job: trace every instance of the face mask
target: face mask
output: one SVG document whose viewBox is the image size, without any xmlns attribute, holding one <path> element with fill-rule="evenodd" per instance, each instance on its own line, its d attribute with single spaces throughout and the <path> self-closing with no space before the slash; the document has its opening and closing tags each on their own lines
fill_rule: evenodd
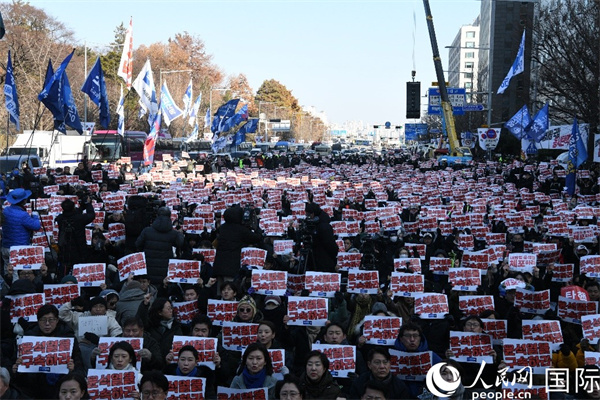
<svg viewBox="0 0 600 400">
<path fill-rule="evenodd" d="M 408 255 L 403 253 L 401 253 L 400 256 L 400 258 L 408 258 Z"/>
</svg>

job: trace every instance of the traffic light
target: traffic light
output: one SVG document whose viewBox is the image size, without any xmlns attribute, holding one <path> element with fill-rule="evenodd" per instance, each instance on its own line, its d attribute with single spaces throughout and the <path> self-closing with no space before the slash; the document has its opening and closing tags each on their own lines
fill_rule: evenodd
<svg viewBox="0 0 600 400">
<path fill-rule="evenodd" d="M 406 119 L 420 119 L 420 82 L 407 82 L 406 89 L 407 94 L 406 111 Z"/>
</svg>

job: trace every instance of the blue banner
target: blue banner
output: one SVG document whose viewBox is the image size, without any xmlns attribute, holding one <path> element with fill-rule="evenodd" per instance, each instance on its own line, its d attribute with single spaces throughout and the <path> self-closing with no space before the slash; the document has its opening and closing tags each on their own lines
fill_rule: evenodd
<svg viewBox="0 0 600 400">
<path fill-rule="evenodd" d="M 100 109 L 100 125 L 106 129 L 107 129 L 110 122 L 109 104 L 107 94 L 105 81 L 100 58 L 99 56 L 95 63 L 81 89 L 81 91 L 87 94 L 93 103 L 97 105 Z"/>
<path fill-rule="evenodd" d="M 16 127 L 17 131 L 20 131 L 20 115 L 16 84 L 14 79 L 12 63 L 10 49 L 8 55 L 8 59 L 6 69 L 6 73 L 4 91 L 6 108 L 8 112 L 10 121 L 14 123 Z"/>
</svg>

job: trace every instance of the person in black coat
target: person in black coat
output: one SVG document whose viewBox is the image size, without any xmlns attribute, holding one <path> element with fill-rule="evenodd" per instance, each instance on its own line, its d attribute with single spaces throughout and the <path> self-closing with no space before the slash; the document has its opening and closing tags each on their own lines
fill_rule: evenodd
<svg viewBox="0 0 600 400">
<path fill-rule="evenodd" d="M 336 272 L 335 268 L 337 263 L 338 248 L 330 221 L 330 217 L 322 210 L 318 204 L 314 203 L 307 203 L 305 207 L 306 218 L 310 225 L 311 221 L 317 225 L 314 228 L 310 228 L 310 233 L 312 237 L 312 251 L 313 257 L 308 257 L 307 269 L 315 271 L 326 272 Z"/>
<path fill-rule="evenodd" d="M 148 275 L 152 284 L 161 285 L 167 274 L 169 259 L 174 258 L 172 247 L 175 247 L 179 253 L 183 245 L 184 237 L 183 233 L 173 229 L 170 209 L 166 207 L 161 207 L 158 211 L 157 217 L 150 227 L 145 227 L 136 241 L 136 246 L 140 251 L 144 251 L 146 260 Z"/>
<path fill-rule="evenodd" d="M 233 279 L 237 274 L 241 266 L 241 249 L 259 241 L 263 238 L 260 234 L 253 231 L 242 223 L 244 211 L 241 207 L 236 205 L 229 208 L 224 212 L 224 218 L 225 222 L 219 229 L 219 233 L 217 237 L 217 242 L 215 259 L 213 265 L 213 271 L 212 276 L 218 278 L 220 287 L 224 281 Z"/>
<path fill-rule="evenodd" d="M 386 398 L 391 399 L 406 399 L 411 397 L 406 385 L 401 379 L 390 372 L 390 362 L 391 358 L 388 349 L 383 347 L 374 347 L 369 351 L 367 364 L 370 371 L 362 374 L 354 381 L 350 389 L 348 399 L 360 399 L 368 383 L 373 382 L 385 390 Z"/>
<path fill-rule="evenodd" d="M 59 228 L 58 244 L 60 250 L 59 257 L 63 267 L 58 272 L 59 279 L 67 275 L 71 267 L 75 264 L 87 262 L 88 250 L 85 233 L 85 227 L 95 219 L 96 214 L 88 195 L 84 194 L 80 200 L 80 206 L 77 210 L 73 201 L 69 199 L 64 200 L 61 205 L 63 211 L 60 215 L 56 217 L 55 222 Z"/>
</svg>

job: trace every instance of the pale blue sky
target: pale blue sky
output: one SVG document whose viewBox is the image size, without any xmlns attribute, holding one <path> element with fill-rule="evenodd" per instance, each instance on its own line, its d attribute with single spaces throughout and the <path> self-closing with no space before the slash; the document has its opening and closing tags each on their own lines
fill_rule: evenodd
<svg viewBox="0 0 600 400">
<path fill-rule="evenodd" d="M 436 78 L 422 0 L 338 1 L 333 0 L 311 1 L 224 1 L 181 0 L 177 1 L 127 0 L 29 0 L 30 4 L 41 8 L 64 23 L 81 43 L 108 44 L 113 40 L 115 27 L 133 17 L 134 46 L 166 41 L 177 33 L 186 31 L 203 39 L 209 54 L 226 75 L 244 73 L 255 92 L 265 79 L 276 79 L 290 89 L 302 105 L 315 107 L 326 112 L 329 122 L 338 123 L 351 120 L 362 120 L 367 124 L 382 123 L 403 124 L 405 119 L 405 83 L 410 80 L 413 67 L 413 48 L 415 53 L 416 79 L 421 81 L 423 94 Z M 480 2 L 476 0 L 430 0 L 441 56 L 446 70 L 448 53 L 444 46 L 451 44 L 460 26 L 472 23 L 479 13 Z"/>
</svg>

